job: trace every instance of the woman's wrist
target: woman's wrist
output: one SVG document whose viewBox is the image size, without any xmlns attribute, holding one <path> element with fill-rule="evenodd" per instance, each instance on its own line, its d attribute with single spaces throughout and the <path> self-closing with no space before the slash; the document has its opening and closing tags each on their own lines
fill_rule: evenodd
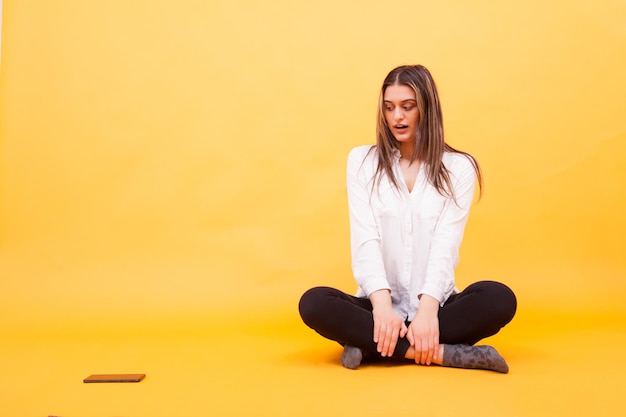
<svg viewBox="0 0 626 417">
<path fill-rule="evenodd" d="M 437 316 L 439 308 L 439 304 L 438 300 L 431 296 L 426 294 L 421 294 L 419 297 L 420 303 L 419 301 L 417 312 L 418 315 Z"/>
<path fill-rule="evenodd" d="M 374 292 L 370 294 L 369 298 L 373 308 L 375 309 L 384 308 L 391 308 L 392 306 L 390 291 L 387 289 L 382 289 Z"/>
</svg>

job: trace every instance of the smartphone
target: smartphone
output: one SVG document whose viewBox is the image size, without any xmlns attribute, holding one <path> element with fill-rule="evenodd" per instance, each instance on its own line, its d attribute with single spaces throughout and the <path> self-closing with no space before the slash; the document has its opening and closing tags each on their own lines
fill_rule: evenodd
<svg viewBox="0 0 626 417">
<path fill-rule="evenodd" d="M 139 382 L 145 378 L 145 374 L 95 374 L 89 376 L 82 381 L 85 383 L 116 383 L 135 382 Z"/>
</svg>

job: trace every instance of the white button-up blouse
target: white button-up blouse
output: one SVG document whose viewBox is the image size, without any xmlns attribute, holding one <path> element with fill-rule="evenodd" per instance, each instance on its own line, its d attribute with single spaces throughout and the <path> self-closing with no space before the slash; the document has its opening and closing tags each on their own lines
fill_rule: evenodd
<svg viewBox="0 0 626 417">
<path fill-rule="evenodd" d="M 370 153 L 371 145 L 354 148 L 349 154 L 347 168 L 347 183 L 351 240 L 352 266 L 354 276 L 359 288 L 356 296 L 364 297 L 380 289 L 390 289 L 393 308 L 404 319 L 413 320 L 422 294 L 430 295 L 443 304 L 451 294 L 456 292 L 454 270 L 458 262 L 458 254 L 474 193 L 476 178 L 474 167 L 466 156 L 456 153 L 444 153 L 443 162 L 449 171 L 457 201 L 441 195 L 428 181 L 423 166 L 419 171 L 412 192 L 408 191 L 399 162 L 399 151 L 393 167 L 399 186 L 397 190 L 387 177 L 383 176 L 379 186 L 372 185 L 377 163 L 377 153 L 375 147 Z"/>
</svg>

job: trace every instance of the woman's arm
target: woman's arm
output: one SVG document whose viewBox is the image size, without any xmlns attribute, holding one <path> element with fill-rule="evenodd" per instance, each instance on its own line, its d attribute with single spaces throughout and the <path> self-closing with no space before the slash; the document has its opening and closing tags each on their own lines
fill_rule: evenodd
<svg viewBox="0 0 626 417">
<path fill-rule="evenodd" d="M 386 276 L 380 244 L 381 238 L 372 209 L 370 193 L 371 183 L 367 172 L 373 161 L 364 161 L 367 154 L 367 147 L 359 147 L 352 150 L 348 156 L 347 171 L 347 188 L 350 225 L 350 238 L 353 275 L 359 286 L 368 297 L 374 292 L 383 289 L 390 289 Z"/>
<path fill-rule="evenodd" d="M 459 259 L 459 251 L 473 199 L 476 181 L 476 174 L 472 164 L 465 156 L 458 155 L 459 160 L 451 173 L 451 181 L 455 192 L 456 200 L 447 199 L 438 218 L 432 235 L 424 284 L 418 295 L 429 295 L 437 300 L 441 306 L 454 290 L 455 282 L 454 271 Z"/>
<path fill-rule="evenodd" d="M 380 243 L 380 235 L 371 206 L 370 191 L 371 184 L 366 171 L 368 161 L 364 162 L 367 152 L 366 146 L 351 150 L 348 158 L 347 179 L 348 203 L 349 207 L 352 265 L 353 273 L 358 285 L 365 293 L 373 304 L 374 328 L 373 340 L 377 345 L 378 352 L 383 356 L 391 356 L 395 348 L 398 338 L 405 336 L 407 329 L 403 320 L 393 311 L 389 284 L 386 277 Z"/>
<path fill-rule="evenodd" d="M 449 199 L 445 204 L 442 212 L 437 221 L 431 241 L 431 248 L 428 261 L 425 283 L 418 295 L 420 300 L 415 318 L 409 327 L 407 336 L 415 351 L 415 362 L 430 365 L 432 361 L 442 360 L 438 358 L 439 346 L 439 332 L 438 311 L 440 306 L 454 290 L 454 269 L 458 261 L 458 254 L 474 193 L 476 178 L 476 174 L 472 165 L 464 156 L 458 156 L 464 159 L 461 168 L 452 178 L 456 201 Z"/>
</svg>

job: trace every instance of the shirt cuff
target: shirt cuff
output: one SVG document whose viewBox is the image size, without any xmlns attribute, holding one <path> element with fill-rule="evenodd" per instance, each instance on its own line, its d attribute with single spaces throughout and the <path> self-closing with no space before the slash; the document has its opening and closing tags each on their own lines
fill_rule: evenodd
<svg viewBox="0 0 626 417">
<path fill-rule="evenodd" d="M 418 293 L 418 297 L 425 294 L 432 297 L 437 300 L 441 307 L 445 302 L 445 295 L 437 285 L 429 284 L 425 284 L 421 291 Z"/>
<path fill-rule="evenodd" d="M 385 289 L 389 290 L 391 289 L 386 279 L 384 278 L 371 278 L 362 281 L 359 286 L 363 291 L 368 298 L 372 293 L 377 291 Z"/>
</svg>

